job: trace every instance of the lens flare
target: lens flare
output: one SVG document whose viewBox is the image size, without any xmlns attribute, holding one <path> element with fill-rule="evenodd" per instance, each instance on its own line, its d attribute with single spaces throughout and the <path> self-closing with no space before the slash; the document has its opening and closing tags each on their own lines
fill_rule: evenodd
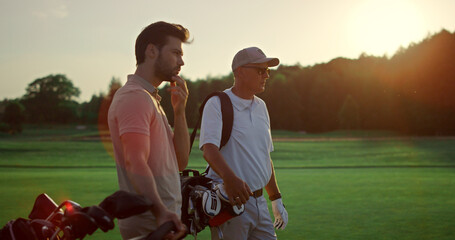
<svg viewBox="0 0 455 240">
<path fill-rule="evenodd" d="M 65 208 L 67 212 L 71 214 L 74 213 L 74 209 L 73 205 L 69 202 L 66 202 L 65 204 Z"/>
</svg>

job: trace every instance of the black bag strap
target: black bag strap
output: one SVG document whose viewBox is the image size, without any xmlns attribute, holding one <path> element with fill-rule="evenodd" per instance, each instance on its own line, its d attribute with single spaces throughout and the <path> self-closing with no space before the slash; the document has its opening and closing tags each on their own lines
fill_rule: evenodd
<svg viewBox="0 0 455 240">
<path fill-rule="evenodd" d="M 234 116 L 232 103 L 228 95 L 224 92 L 217 91 L 210 94 L 206 97 L 199 109 L 200 116 L 198 121 L 192 132 L 190 140 L 190 154 L 197 131 L 201 124 L 202 117 L 204 108 L 206 103 L 210 98 L 214 96 L 218 96 L 221 102 L 222 122 L 222 135 L 219 149 L 221 149 L 228 141 L 230 137 L 233 125 L 233 118 Z"/>
</svg>

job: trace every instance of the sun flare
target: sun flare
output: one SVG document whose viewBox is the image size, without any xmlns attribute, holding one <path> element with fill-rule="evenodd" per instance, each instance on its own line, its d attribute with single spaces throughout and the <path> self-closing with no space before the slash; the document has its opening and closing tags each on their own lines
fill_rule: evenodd
<svg viewBox="0 0 455 240">
<path fill-rule="evenodd" d="M 362 2 L 353 12 L 350 18 L 349 27 L 348 31 L 350 35 L 355 48 L 360 50 L 366 53 L 380 56 L 386 54 L 390 56 L 394 54 L 400 46 L 407 47 L 409 43 L 416 41 L 425 36 L 422 27 L 422 18 L 415 4 L 410 1 L 402 0 L 398 1 L 382 0 L 371 0 Z"/>
</svg>

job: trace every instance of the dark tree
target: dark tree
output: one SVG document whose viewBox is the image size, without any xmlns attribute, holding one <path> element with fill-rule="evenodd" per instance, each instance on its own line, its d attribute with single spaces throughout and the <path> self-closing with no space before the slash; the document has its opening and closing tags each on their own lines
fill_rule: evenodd
<svg viewBox="0 0 455 240">
<path fill-rule="evenodd" d="M 359 113 L 359 109 L 358 105 L 351 95 L 348 95 L 344 101 L 344 102 L 338 114 L 339 123 L 340 125 L 340 129 L 351 130 L 358 129 L 360 124 Z"/>
<path fill-rule="evenodd" d="M 106 96 L 105 95 L 104 93 L 101 93 L 98 95 L 93 94 L 90 101 L 89 102 L 85 102 L 80 105 L 79 111 L 80 119 L 81 123 L 88 124 L 97 124 L 98 120 L 98 117 L 100 110 L 101 105 Z"/>
<path fill-rule="evenodd" d="M 9 133 L 13 134 L 22 132 L 22 126 L 24 119 L 25 121 L 24 106 L 18 101 L 9 101 L 6 105 L 4 112 L 2 116 L 1 122 L 5 124 L 3 131 L 9 132 Z"/>
<path fill-rule="evenodd" d="M 116 91 L 122 87 L 122 84 L 119 78 L 113 77 L 112 78 L 109 87 L 108 95 L 103 98 L 100 105 L 98 115 L 98 127 L 100 131 L 104 131 L 108 130 L 108 114 L 109 108 L 111 104 Z"/>
<path fill-rule="evenodd" d="M 37 79 L 28 85 L 26 89 L 26 93 L 23 97 L 23 103 L 25 107 L 27 119 L 29 122 L 42 123 L 46 122 L 49 123 L 65 123 L 76 119 L 76 112 L 78 103 L 73 100 L 80 95 L 80 90 L 76 87 L 73 84 L 65 75 L 59 74 L 55 75 L 51 75 Z"/>
</svg>

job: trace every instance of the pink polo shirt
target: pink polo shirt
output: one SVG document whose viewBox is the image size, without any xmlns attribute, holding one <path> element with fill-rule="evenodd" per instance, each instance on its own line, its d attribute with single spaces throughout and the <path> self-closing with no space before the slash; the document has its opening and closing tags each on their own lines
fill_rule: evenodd
<svg viewBox="0 0 455 240">
<path fill-rule="evenodd" d="M 136 192 L 128 178 L 124 166 L 125 162 L 122 143 L 120 139 L 121 135 L 127 133 L 139 133 L 150 137 L 150 154 L 147 163 L 153 174 L 156 182 L 158 192 L 163 202 L 169 210 L 174 212 L 180 215 L 181 199 L 181 192 L 178 165 L 173 142 L 173 132 L 169 124 L 166 116 L 162 108 L 159 103 L 159 97 L 156 93 L 156 89 L 148 82 L 136 75 L 129 75 L 127 83 L 117 91 L 109 110 L 108 120 L 113 144 L 117 168 L 118 180 L 120 189 L 130 192 Z M 144 228 L 144 231 L 152 231 L 157 228 L 154 216 L 150 213 L 146 213 L 123 220 L 119 220 L 119 228 Z"/>
</svg>

